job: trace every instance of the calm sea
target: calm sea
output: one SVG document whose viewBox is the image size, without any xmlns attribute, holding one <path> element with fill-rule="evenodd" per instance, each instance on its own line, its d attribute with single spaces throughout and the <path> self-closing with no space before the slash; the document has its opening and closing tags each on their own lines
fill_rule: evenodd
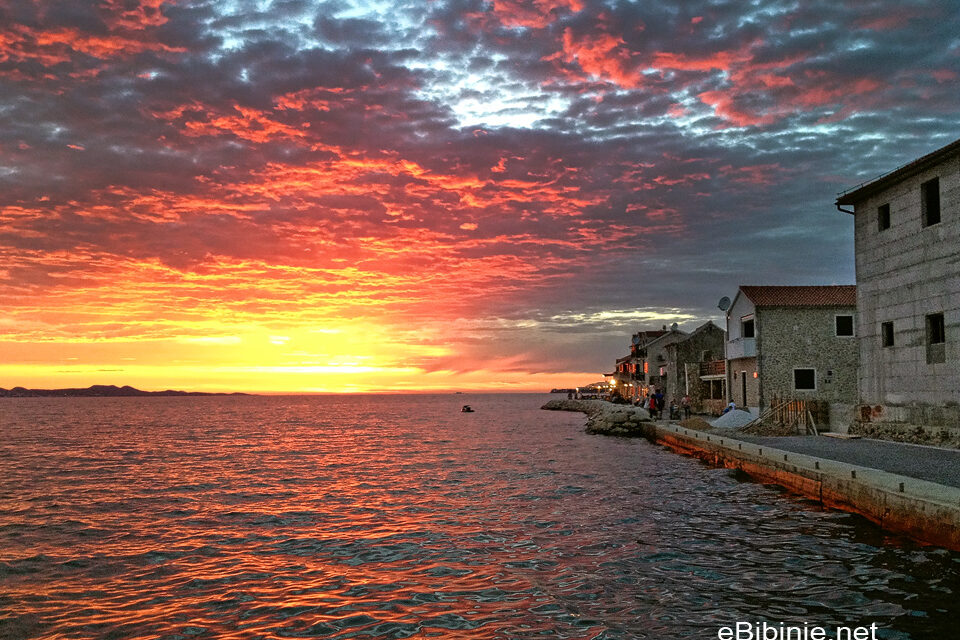
<svg viewBox="0 0 960 640">
<path fill-rule="evenodd" d="M 960 605 L 960 555 L 888 536 L 855 516 L 819 510 L 816 506 L 642 441 L 585 435 L 580 414 L 540 411 L 546 395 L 439 395 L 421 396 L 0 399 L 0 638 L 715 638 L 722 626 L 761 621 L 826 627 L 878 624 L 877 638 L 954 638 Z M 477 412 L 459 413 L 468 402 Z"/>
</svg>

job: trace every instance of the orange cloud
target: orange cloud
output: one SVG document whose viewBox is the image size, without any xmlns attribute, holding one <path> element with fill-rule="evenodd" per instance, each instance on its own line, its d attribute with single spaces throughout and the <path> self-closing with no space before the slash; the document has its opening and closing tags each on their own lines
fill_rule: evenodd
<svg viewBox="0 0 960 640">
<path fill-rule="evenodd" d="M 638 88 L 642 82 L 642 75 L 635 60 L 622 39 L 606 32 L 575 36 L 572 29 L 566 28 L 563 33 L 562 50 L 559 55 L 564 62 L 571 64 L 575 63 L 587 74 L 603 81 L 614 83 L 625 88 Z"/>
<path fill-rule="evenodd" d="M 775 121 L 776 117 L 772 114 L 759 115 L 750 113 L 735 106 L 735 96 L 733 92 L 719 91 L 708 91 L 698 94 L 699 98 L 706 104 L 712 107 L 717 116 L 739 127 L 755 126 L 769 124 Z"/>
<path fill-rule="evenodd" d="M 519 0 L 493 0 L 493 12 L 503 25 L 513 27 L 544 28 L 555 21 L 557 17 L 555 13 L 558 9 L 566 9 L 573 13 L 582 11 L 584 6 L 581 0 L 533 0 L 532 3 Z"/>
</svg>

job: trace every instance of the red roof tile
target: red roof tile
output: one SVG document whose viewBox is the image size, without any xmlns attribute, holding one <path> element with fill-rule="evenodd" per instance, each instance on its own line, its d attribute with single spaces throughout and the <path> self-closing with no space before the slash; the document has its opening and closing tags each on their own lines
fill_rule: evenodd
<svg viewBox="0 0 960 640">
<path fill-rule="evenodd" d="M 835 286 L 741 286 L 740 290 L 758 307 L 766 306 L 770 307 L 817 306 L 856 306 L 856 285 L 837 285 Z"/>
</svg>

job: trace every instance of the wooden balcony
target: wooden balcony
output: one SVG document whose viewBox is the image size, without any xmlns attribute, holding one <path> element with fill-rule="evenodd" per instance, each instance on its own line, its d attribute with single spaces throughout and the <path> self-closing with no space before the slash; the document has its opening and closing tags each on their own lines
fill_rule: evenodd
<svg viewBox="0 0 960 640">
<path fill-rule="evenodd" d="M 707 378 L 724 377 L 726 372 L 725 367 L 725 360 L 717 360 L 715 361 L 703 362 L 699 364 L 699 376 L 703 379 Z"/>
</svg>

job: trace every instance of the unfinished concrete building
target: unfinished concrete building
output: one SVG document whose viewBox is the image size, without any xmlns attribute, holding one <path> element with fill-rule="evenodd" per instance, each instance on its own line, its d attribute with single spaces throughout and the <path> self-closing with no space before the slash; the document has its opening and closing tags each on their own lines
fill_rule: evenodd
<svg viewBox="0 0 960 640">
<path fill-rule="evenodd" d="M 863 434 L 902 440 L 960 446 L 960 139 L 883 176 L 842 194 L 835 203 L 840 210 L 854 215 L 858 318 L 857 331 L 860 352 L 859 401 L 854 430 Z"/>
</svg>

